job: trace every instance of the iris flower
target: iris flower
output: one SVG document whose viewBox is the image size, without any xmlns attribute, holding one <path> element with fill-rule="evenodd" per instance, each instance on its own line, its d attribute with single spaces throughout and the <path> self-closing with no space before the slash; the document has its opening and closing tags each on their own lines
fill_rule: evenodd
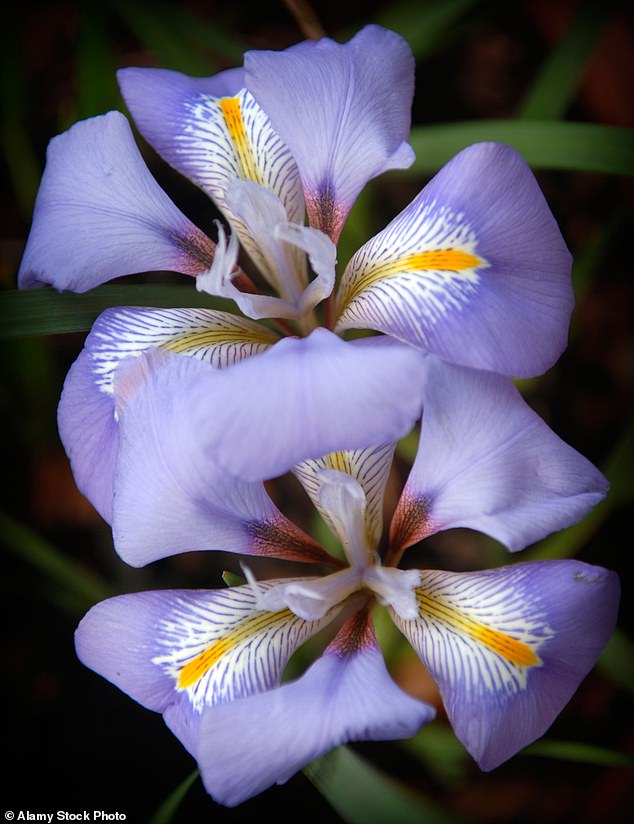
<svg viewBox="0 0 634 824">
<path fill-rule="evenodd" d="M 514 550 L 578 519 L 606 494 L 606 479 L 584 458 L 558 438 L 528 406 L 507 377 L 453 365 L 386 342 L 378 347 L 416 359 L 415 404 L 399 401 L 384 414 L 385 432 L 372 412 L 375 444 L 329 451 L 334 441 L 348 437 L 318 426 L 322 443 L 306 443 L 295 435 L 297 416 L 288 411 L 288 390 L 297 376 L 293 357 L 284 366 L 280 353 L 295 345 L 309 358 L 314 336 L 347 351 L 346 345 L 323 329 L 302 340 L 289 341 L 226 370 L 214 370 L 190 357 L 152 352 L 122 364 L 114 387 L 120 425 L 114 498 L 115 540 L 128 561 L 138 564 L 190 549 L 223 549 L 320 564 L 312 574 L 258 581 L 246 566 L 247 584 L 218 590 L 170 590 L 121 595 L 93 606 L 77 628 L 76 647 L 81 660 L 144 706 L 162 714 L 168 726 L 197 761 L 206 790 L 221 804 L 236 805 L 276 783 L 283 783 L 309 762 L 343 742 L 408 738 L 434 716 L 434 708 L 407 695 L 389 676 L 374 633 L 370 610 L 382 604 L 435 678 L 455 733 L 483 769 L 489 771 L 545 732 L 592 666 L 615 626 L 619 586 L 614 573 L 575 560 L 523 563 L 488 571 L 458 572 L 396 568 L 406 548 L 426 536 L 458 526 L 481 530 Z M 346 563 L 320 548 L 274 509 L 260 481 L 285 469 L 291 469 L 341 543 Z M 389 543 L 381 545 L 384 492 L 394 451 L 393 434 L 406 432 L 423 408 L 418 453 L 391 522 Z M 332 639 L 321 656 L 299 678 L 280 684 L 287 663 L 299 645 L 329 626 Z M 252 393 L 256 377 L 268 391 Z M 310 365 L 325 364 L 320 352 Z"/>
<path fill-rule="evenodd" d="M 228 70 L 210 78 L 192 78 L 169 70 L 130 68 L 119 71 L 120 88 L 138 129 L 165 160 L 209 195 L 229 225 L 218 224 L 217 242 L 212 241 L 179 210 L 149 174 L 125 117 L 116 111 L 81 122 L 51 141 L 19 278 L 21 288 L 46 285 L 83 292 L 120 275 L 165 269 L 192 276 L 199 290 L 233 300 L 246 316 L 212 309 L 112 309 L 101 315 L 68 377 L 59 412 L 60 431 L 79 487 L 110 520 L 109 474 L 97 476 L 93 469 L 101 448 L 118 437 L 112 384 L 118 362 L 154 348 L 179 352 L 223 368 L 279 345 L 280 333 L 305 336 L 321 324 L 341 337 L 356 328 L 369 330 L 452 363 L 518 377 L 540 374 L 553 364 L 565 346 L 572 299 L 569 253 L 531 170 L 512 148 L 487 142 L 468 147 L 447 164 L 389 225 L 357 251 L 335 287 L 336 243 L 356 197 L 367 182 L 387 170 L 408 167 L 415 157 L 408 141 L 415 63 L 404 39 L 372 24 L 343 45 L 329 39 L 300 43 L 282 52 L 256 51 L 246 53 L 243 68 Z M 333 392 L 355 384 L 356 375 L 371 368 L 376 349 L 352 349 L 332 372 Z"/>
</svg>

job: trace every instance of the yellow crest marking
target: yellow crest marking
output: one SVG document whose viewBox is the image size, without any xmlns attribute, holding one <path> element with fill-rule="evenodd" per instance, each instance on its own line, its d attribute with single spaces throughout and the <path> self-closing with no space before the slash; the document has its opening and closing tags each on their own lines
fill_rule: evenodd
<svg viewBox="0 0 634 824">
<path fill-rule="evenodd" d="M 541 663 L 541 659 L 530 646 L 523 642 L 477 621 L 455 608 L 452 604 L 431 595 L 423 589 L 418 588 L 416 592 L 420 613 L 428 615 L 435 618 L 460 634 L 465 635 L 482 644 L 514 665 L 521 667 L 534 666 Z"/>
<path fill-rule="evenodd" d="M 295 616 L 288 608 L 274 613 L 267 612 L 258 614 L 241 622 L 224 636 L 215 641 L 181 668 L 177 679 L 177 689 L 182 690 L 192 686 L 212 668 L 224 655 L 239 644 L 248 641 L 259 633 L 265 630 L 274 630 Z"/>
<path fill-rule="evenodd" d="M 240 175 L 242 179 L 251 180 L 261 184 L 262 182 L 258 169 L 252 147 L 248 139 L 242 114 L 240 100 L 236 97 L 226 97 L 219 100 L 219 105 L 230 137 L 234 147 L 236 156 L 240 169 Z"/>
<path fill-rule="evenodd" d="M 467 252 L 457 249 L 448 248 L 427 251 L 381 263 L 362 272 L 348 287 L 341 299 L 341 313 L 362 292 L 381 280 L 407 272 L 420 271 L 438 271 L 459 272 L 473 269 L 484 264 L 484 260 Z"/>
<path fill-rule="evenodd" d="M 203 346 L 214 346 L 226 344 L 234 344 L 247 343 L 272 345 L 277 339 L 275 335 L 263 327 L 261 333 L 255 330 L 237 329 L 216 329 L 211 328 L 201 329 L 182 333 L 163 343 L 161 347 L 178 353 L 186 352 L 191 349 Z"/>
</svg>

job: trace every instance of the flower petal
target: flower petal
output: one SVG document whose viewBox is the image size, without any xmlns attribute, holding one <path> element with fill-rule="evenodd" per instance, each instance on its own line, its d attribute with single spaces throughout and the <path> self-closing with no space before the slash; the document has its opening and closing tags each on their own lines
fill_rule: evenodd
<svg viewBox="0 0 634 824">
<path fill-rule="evenodd" d="M 316 42 L 306 42 L 281 52 L 253 51 L 245 55 L 246 82 L 249 89 L 271 119 L 273 125 L 293 154 L 300 171 L 311 226 L 323 231 L 336 242 L 349 210 L 366 182 L 389 169 L 409 167 L 415 156 L 407 143 L 414 81 L 414 61 L 407 42 L 392 32 L 372 25 L 366 27 L 344 46 L 326 38 Z"/>
<path fill-rule="evenodd" d="M 619 584 L 616 574 L 576 561 L 547 561 L 473 573 L 421 572 L 422 582 L 417 594 L 421 614 L 415 621 L 404 621 L 392 612 L 393 618 L 415 648 L 439 686 L 449 718 L 459 739 L 485 771 L 494 768 L 544 733 L 564 707 L 595 662 L 613 632 L 618 608 Z"/>
<path fill-rule="evenodd" d="M 229 806 L 235 806 L 276 783 L 284 783 L 296 772 L 313 760 L 338 745 L 349 741 L 388 740 L 409 737 L 434 716 L 433 708 L 410 697 L 393 682 L 387 671 L 366 614 L 362 612 L 348 621 L 319 660 L 298 680 L 271 691 L 213 708 L 203 714 L 199 732 L 197 755 L 202 778 L 208 792 L 219 802 Z"/>
<path fill-rule="evenodd" d="M 510 147 L 494 143 L 483 143 L 468 147 L 449 162 L 402 213 L 355 254 L 343 275 L 338 296 L 338 330 L 357 327 L 376 329 L 423 348 L 451 362 L 520 377 L 542 373 L 552 365 L 566 346 L 568 325 L 573 303 L 570 273 L 572 260 L 554 219 L 532 173 L 520 155 Z"/>
<path fill-rule="evenodd" d="M 109 523 L 112 518 L 112 476 L 118 444 L 118 426 L 116 421 L 113 376 L 121 361 L 154 348 L 190 355 L 216 368 L 223 368 L 267 349 L 276 341 L 277 336 L 264 327 L 228 313 L 201 309 L 149 309 L 124 307 L 107 310 L 99 316 L 85 342 L 84 349 L 67 374 L 58 412 L 58 424 L 62 441 L 70 458 L 77 485 Z"/>
<path fill-rule="evenodd" d="M 97 604 L 83 618 L 75 634 L 77 654 L 83 663 L 107 679 L 148 709 L 164 713 L 169 726 L 194 756 L 196 732 L 204 709 L 274 688 L 294 650 L 334 618 L 331 613 L 322 622 L 305 622 L 286 610 L 275 613 L 262 612 L 257 606 L 255 594 L 249 585 L 222 590 L 203 591 L 171 590 L 121 595 Z"/>
<path fill-rule="evenodd" d="M 420 413 L 421 383 L 415 378 L 423 360 L 415 350 L 400 345 L 386 346 L 372 342 L 362 346 L 344 342 L 329 331 L 319 328 L 303 339 L 285 338 L 268 351 L 226 370 L 211 370 L 182 385 L 182 402 L 186 405 L 192 451 L 202 450 L 219 466 L 246 480 L 269 479 L 286 472 L 301 460 L 345 448 L 365 448 L 368 444 L 397 439 L 409 430 Z M 161 369 L 173 370 L 173 380 L 179 380 L 180 364 L 168 361 Z M 172 378 L 166 373 L 166 387 Z"/>
<path fill-rule="evenodd" d="M 321 458 L 303 461 L 294 468 L 293 472 L 300 481 L 318 510 L 334 532 L 336 531 L 325 508 L 321 506 L 319 495 L 321 484 L 321 471 L 325 469 L 336 470 L 347 473 L 359 483 L 365 494 L 366 502 L 365 517 L 369 543 L 373 547 L 377 547 L 382 534 L 384 493 L 393 459 L 395 444 L 383 444 L 376 447 L 354 450 L 345 450 L 331 453 Z"/>
<path fill-rule="evenodd" d="M 288 221 L 303 222 L 304 202 L 297 168 L 291 154 L 271 126 L 269 119 L 245 88 L 228 88 L 224 78 L 191 78 L 176 72 L 166 72 L 153 69 L 129 68 L 119 71 L 118 78 L 124 98 L 141 133 L 167 162 L 194 182 L 213 199 L 232 225 L 257 265 L 266 265 L 246 225 L 233 212 L 226 200 L 228 189 L 234 180 L 251 180 L 272 190 L 282 202 Z"/>
<path fill-rule="evenodd" d="M 261 483 L 244 481 L 231 476 L 201 449 L 192 448 L 186 387 L 211 370 L 196 360 L 172 355 L 180 367 L 178 379 L 174 379 L 174 371 L 161 371 L 162 357 L 156 370 L 142 358 L 121 367 L 117 374 L 115 393 L 119 406 L 119 443 L 113 479 L 114 496 L 112 525 L 116 550 L 127 563 L 139 566 L 176 553 L 200 550 L 220 550 L 309 562 L 328 562 L 330 557 L 276 508 Z"/>
<path fill-rule="evenodd" d="M 560 439 L 525 402 L 510 380 L 498 375 L 450 365 L 430 356 L 426 361 L 423 419 L 418 453 L 393 519 L 391 534 L 393 549 L 400 550 L 437 531 L 454 527 L 467 527 L 485 532 L 515 551 L 577 521 L 605 496 L 608 486 L 606 479 L 590 462 Z"/>
<path fill-rule="evenodd" d="M 47 162 L 36 201 L 32 228 L 18 275 L 19 287 L 28 288 L 50 284 L 58 288 L 83 292 L 117 276 L 163 269 L 194 275 L 210 266 L 215 245 L 180 212 L 151 176 L 136 146 L 127 119 L 117 111 L 80 122 L 49 142 Z"/>
</svg>

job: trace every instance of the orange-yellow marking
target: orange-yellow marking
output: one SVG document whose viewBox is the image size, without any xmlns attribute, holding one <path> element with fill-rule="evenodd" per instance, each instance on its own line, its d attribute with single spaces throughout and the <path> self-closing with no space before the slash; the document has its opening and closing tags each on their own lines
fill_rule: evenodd
<svg viewBox="0 0 634 824">
<path fill-rule="evenodd" d="M 435 618 L 456 631 L 473 639 L 487 647 L 511 663 L 521 667 L 527 667 L 539 664 L 541 660 L 530 646 L 519 640 L 479 622 L 460 611 L 447 602 L 433 596 L 424 590 L 419 588 L 416 592 L 420 612 Z"/>
<path fill-rule="evenodd" d="M 241 109 L 239 97 L 226 97 L 220 99 L 219 105 L 235 150 L 240 169 L 240 174 L 243 179 L 252 180 L 262 184 L 252 148 L 247 136 Z"/>
<path fill-rule="evenodd" d="M 229 651 L 242 642 L 248 641 L 262 631 L 275 629 L 295 616 L 290 610 L 285 609 L 274 613 L 260 613 L 251 618 L 243 620 L 231 631 L 217 640 L 182 667 L 178 675 L 177 688 L 181 690 L 190 687 L 202 677 Z"/>
<path fill-rule="evenodd" d="M 336 452 L 332 452 L 325 456 L 324 462 L 329 469 L 335 470 L 346 473 L 353 476 L 353 472 L 349 454 L 342 451 L 338 451 Z"/>
<path fill-rule="evenodd" d="M 484 260 L 465 251 L 450 248 L 446 249 L 431 250 L 384 262 L 361 272 L 349 286 L 342 298 L 341 304 L 342 310 L 363 291 L 379 281 L 405 272 L 418 271 L 449 271 L 458 272 L 472 269 L 483 264 Z"/>
<path fill-rule="evenodd" d="M 272 345 L 278 338 L 264 327 L 261 332 L 242 329 L 237 330 L 208 328 L 179 334 L 173 338 L 166 341 L 162 344 L 163 348 L 180 353 L 185 352 L 193 348 L 201 346 L 213 346 L 225 344 L 238 344 L 243 343 L 266 344 Z"/>
</svg>

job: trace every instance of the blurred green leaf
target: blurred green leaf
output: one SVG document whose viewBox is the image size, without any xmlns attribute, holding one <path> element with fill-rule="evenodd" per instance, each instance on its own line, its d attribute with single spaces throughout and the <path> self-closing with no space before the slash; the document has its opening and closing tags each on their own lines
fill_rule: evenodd
<svg viewBox="0 0 634 824">
<path fill-rule="evenodd" d="M 108 307 L 131 306 L 166 308 L 190 307 L 195 308 L 215 308 L 230 312 L 238 311 L 236 305 L 231 301 L 213 298 L 197 291 L 193 286 L 139 284 L 133 285 L 104 285 L 85 293 L 59 292 L 51 288 L 28 290 L 8 290 L 0 293 L 0 339 L 73 332 L 80 332 L 89 330 L 97 316 Z"/>
<path fill-rule="evenodd" d="M 118 88 L 116 82 L 114 65 L 109 44 L 106 25 L 106 16 L 101 6 L 90 3 L 82 7 L 80 13 L 80 30 L 78 43 L 77 64 L 77 110 L 71 120 L 94 116 L 117 106 L 119 102 Z"/>
<path fill-rule="evenodd" d="M 304 769 L 305 774 L 344 820 L 350 824 L 446 824 L 456 824 L 456 818 L 381 772 L 347 747 L 340 747 L 316 761 Z"/>
<path fill-rule="evenodd" d="M 450 784 L 456 782 L 464 775 L 469 756 L 462 743 L 458 740 L 450 726 L 439 721 L 425 726 L 412 738 L 401 742 L 403 748 L 420 760 L 426 770 L 438 780 L 445 784 Z"/>
<path fill-rule="evenodd" d="M 632 470 L 634 463 L 634 424 L 626 431 L 612 453 L 603 471 L 610 483 L 610 490 L 607 496 L 581 521 L 553 535 L 533 548 L 523 553 L 523 559 L 530 560 L 557 559 L 573 557 L 596 532 L 610 514 L 619 507 L 631 502 L 634 497 L 634 474 Z"/>
<path fill-rule="evenodd" d="M 584 171 L 634 176 L 634 129 L 585 123 L 565 122 L 509 120 L 475 120 L 413 128 L 409 141 L 417 154 L 416 160 L 405 174 L 432 174 L 458 152 L 470 144 L 482 141 L 499 141 L 513 146 L 533 168 Z"/>
<path fill-rule="evenodd" d="M 522 104 L 517 116 L 524 119 L 545 120 L 556 119 L 563 117 L 574 97 L 588 60 L 601 33 L 605 22 L 613 6 L 608 0 L 598 3 L 594 0 L 585 0 L 576 11 L 566 33 L 543 65 L 533 85 Z"/>
<path fill-rule="evenodd" d="M 170 824 L 174 816 L 191 787 L 199 776 L 199 772 L 197 768 L 169 795 L 152 816 L 149 821 L 149 824 Z"/>
<path fill-rule="evenodd" d="M 614 683 L 634 694 L 634 645 L 621 629 L 617 628 L 600 658 L 597 665 L 598 669 Z"/>
<path fill-rule="evenodd" d="M 50 581 L 62 587 L 63 593 L 79 596 L 84 600 L 86 607 L 113 595 L 111 589 L 95 575 L 68 558 L 32 530 L 20 524 L 7 514 L 0 512 L 0 532 L 2 542 L 8 550 L 35 568 Z"/>
<path fill-rule="evenodd" d="M 391 4 L 382 12 L 377 22 L 381 25 L 398 33 L 407 40 L 415 57 L 419 59 L 438 48 L 443 38 L 455 25 L 458 20 L 468 11 L 479 4 L 479 0 L 445 0 L 441 3 L 436 0 L 420 0 L 416 3 L 407 0 Z"/>
<path fill-rule="evenodd" d="M 544 739 L 536 742 L 521 751 L 520 755 L 537 756 L 602 766 L 621 766 L 634 768 L 634 757 L 614 750 L 581 742 Z"/>
<path fill-rule="evenodd" d="M 129 28 L 144 45 L 153 53 L 161 67 L 179 71 L 196 76 L 206 76 L 215 70 L 212 60 L 193 44 L 190 38 L 184 37 L 181 28 L 176 26 L 168 4 L 157 2 L 150 4 L 133 0 L 110 0 L 110 5 L 121 17 Z"/>
</svg>

